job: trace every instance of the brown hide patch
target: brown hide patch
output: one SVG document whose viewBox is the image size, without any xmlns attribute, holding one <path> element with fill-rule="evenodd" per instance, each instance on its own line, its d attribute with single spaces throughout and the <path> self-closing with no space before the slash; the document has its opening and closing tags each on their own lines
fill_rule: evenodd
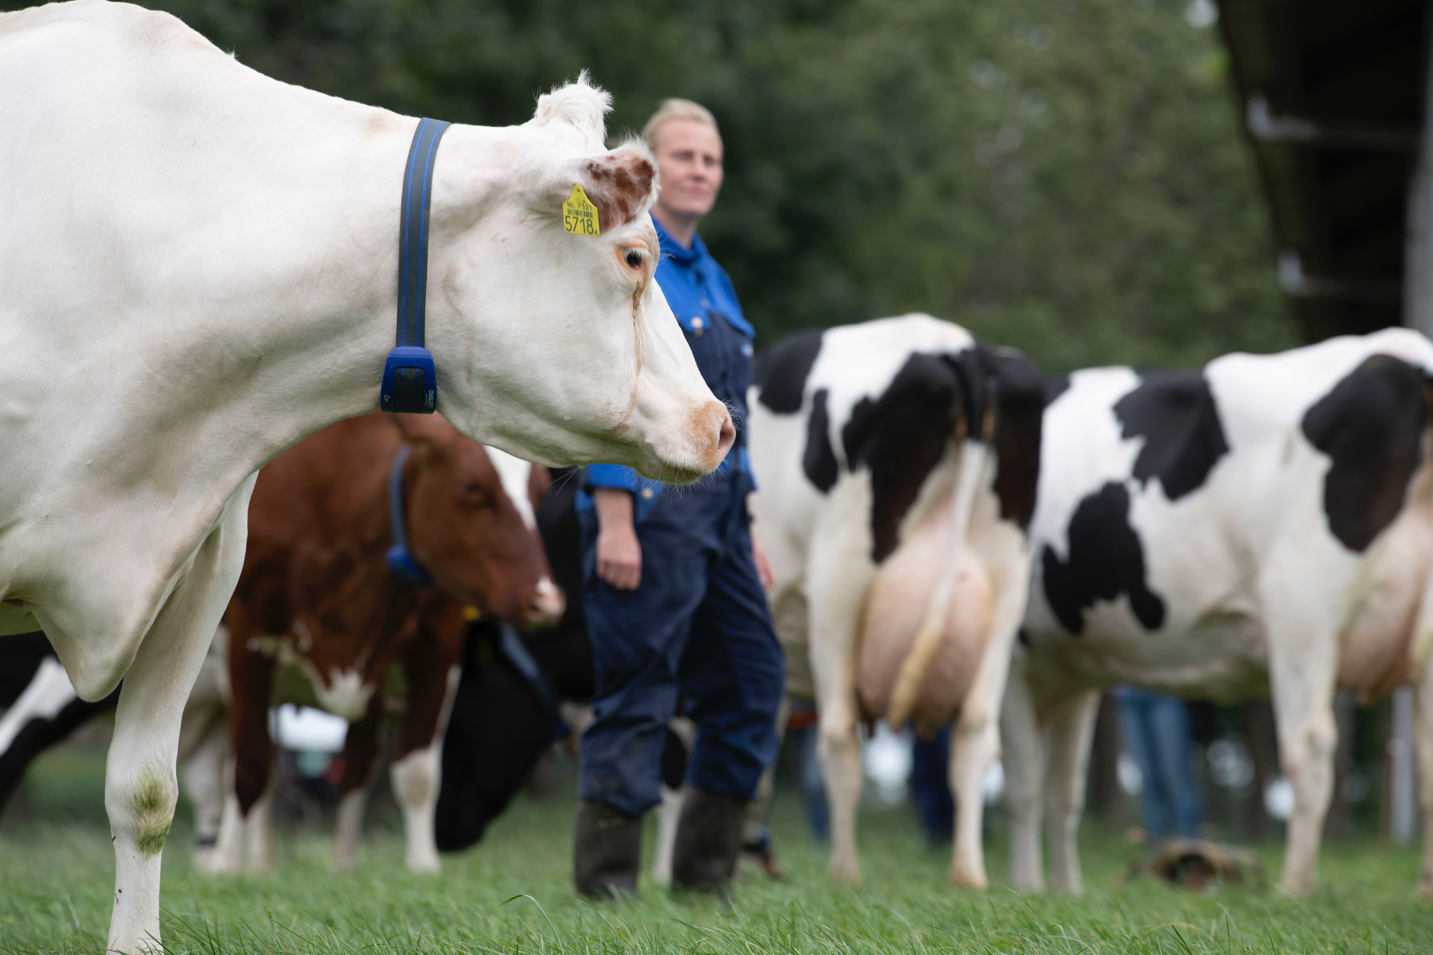
<svg viewBox="0 0 1433 955">
<path fill-rule="evenodd" d="M 651 197 L 657 173 L 653 162 L 636 153 L 619 151 L 598 159 L 587 160 L 581 168 L 587 181 L 584 187 L 589 199 L 598 209 L 601 231 L 605 233 L 634 219 Z"/>
<path fill-rule="evenodd" d="M 529 468 L 528 497 L 534 512 L 538 510 L 547 496 L 552 486 L 552 479 L 550 469 L 534 464 Z"/>
</svg>

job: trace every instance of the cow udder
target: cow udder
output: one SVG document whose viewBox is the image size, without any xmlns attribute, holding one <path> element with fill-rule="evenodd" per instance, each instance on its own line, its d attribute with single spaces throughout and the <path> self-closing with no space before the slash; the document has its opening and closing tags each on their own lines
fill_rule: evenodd
<svg viewBox="0 0 1433 955">
<path fill-rule="evenodd" d="M 888 712 L 897 677 L 923 623 L 942 568 L 946 534 L 941 531 L 911 536 L 882 566 L 872 586 L 858 640 L 856 686 L 858 701 L 867 720 L 881 718 Z M 921 682 L 917 701 L 912 713 L 919 733 L 931 731 L 955 718 L 971 686 L 988 637 L 992 605 L 992 590 L 989 576 L 978 556 L 967 548 L 960 563 L 941 642 Z"/>
</svg>

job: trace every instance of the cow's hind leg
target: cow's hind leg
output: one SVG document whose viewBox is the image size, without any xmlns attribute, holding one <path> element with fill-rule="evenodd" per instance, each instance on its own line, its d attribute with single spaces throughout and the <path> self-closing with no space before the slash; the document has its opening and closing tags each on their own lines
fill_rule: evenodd
<svg viewBox="0 0 1433 955">
<path fill-rule="evenodd" d="M 1010 879 L 1012 887 L 1018 891 L 1043 891 L 1045 887 L 1041 847 L 1041 830 L 1045 761 L 1044 742 L 1038 722 L 1032 692 L 1026 678 L 1024 651 L 1017 651 L 1013 657 L 1001 713 L 1001 726 L 1006 805 L 1009 818 L 1010 838 Z"/>
<path fill-rule="evenodd" d="M 1428 901 L 1433 901 L 1433 659 L 1430 659 L 1418 680 L 1415 689 L 1414 738 L 1423 824 L 1423 851 L 1418 888 L 1419 896 Z"/>
<path fill-rule="evenodd" d="M 1281 890 L 1290 895 L 1307 895 L 1317 885 L 1317 865 L 1324 821 L 1332 794 L 1337 730 L 1332 704 L 1337 676 L 1339 647 L 1336 631 L 1341 621 L 1337 599 L 1342 590 L 1329 584 L 1337 576 L 1320 572 L 1317 566 L 1297 565 L 1302 574 L 1266 572 L 1271 580 L 1285 581 L 1277 591 L 1268 586 L 1264 598 L 1270 653 L 1270 687 L 1273 700 L 1281 765 L 1294 791 L 1294 807 L 1289 819 Z M 1308 587 L 1291 586 L 1289 580 L 1311 581 Z"/>
<path fill-rule="evenodd" d="M 1083 809 L 1088 761 L 1101 692 L 1090 689 L 1068 697 L 1053 708 L 1046 720 L 1046 777 L 1045 808 L 1050 844 L 1052 885 L 1055 890 L 1077 895 L 1084 892 L 1077 845 L 1077 832 Z"/>
<path fill-rule="evenodd" d="M 853 668 L 857 622 L 869 583 L 869 573 L 842 575 L 841 570 L 863 566 L 860 557 L 842 559 L 839 549 L 814 546 L 808 589 L 811 599 L 811 660 L 820 717 L 818 743 L 818 755 L 825 783 L 830 814 L 832 849 L 829 872 L 838 883 L 859 884 L 861 876 L 856 839 L 856 815 L 862 788 L 862 745 L 857 730 L 858 719 Z"/>
<path fill-rule="evenodd" d="M 214 871 L 214 862 L 222 827 L 226 793 L 225 782 L 230 743 L 227 717 L 221 714 L 212 721 L 183 763 L 182 772 L 184 787 L 194 811 L 196 842 L 195 867 L 201 871 Z"/>
<path fill-rule="evenodd" d="M 1016 583 L 1004 582 L 990 625 L 990 635 L 982 654 L 975 679 L 962 704 L 959 718 L 951 734 L 950 783 L 957 807 L 952 862 L 948 875 L 949 884 L 984 890 L 987 886 L 982 839 L 985 776 L 1000 754 L 999 720 L 1010 667 L 1014 640 L 1027 595 L 1028 566 L 1021 565 Z"/>
<path fill-rule="evenodd" d="M 247 505 L 254 481 L 251 476 L 230 499 L 220 525 L 201 543 L 189 572 L 179 581 L 149 628 L 123 681 L 106 768 L 105 796 L 116 856 L 116 885 L 108 949 L 123 952 L 160 949 L 160 857 L 171 824 L 178 793 L 176 763 L 181 717 L 192 687 L 240 571 L 245 546 Z"/>
</svg>

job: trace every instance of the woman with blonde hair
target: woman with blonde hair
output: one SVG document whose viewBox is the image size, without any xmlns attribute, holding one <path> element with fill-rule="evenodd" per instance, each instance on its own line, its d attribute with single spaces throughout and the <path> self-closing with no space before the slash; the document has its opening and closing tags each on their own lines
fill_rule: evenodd
<svg viewBox="0 0 1433 955">
<path fill-rule="evenodd" d="M 635 895 L 640 858 L 642 814 L 659 802 L 666 726 L 680 704 L 699 729 L 685 779 L 690 785 L 679 822 L 672 868 L 673 888 L 727 895 L 740 846 L 746 808 L 779 746 L 775 718 L 783 694 L 784 664 L 763 590 L 769 573 L 750 533 L 747 496 L 754 488 L 746 455 L 746 392 L 751 380 L 753 328 L 745 319 L 729 278 L 696 234 L 699 221 L 712 210 L 723 181 L 723 145 L 713 114 L 694 102 L 672 99 L 664 102 L 642 131 L 660 169 L 660 194 L 651 213 L 663 253 L 655 274 L 709 387 L 731 407 L 739 435 L 725 463 L 713 475 L 689 488 L 677 489 L 642 479 L 628 468 L 597 464 L 586 469 L 578 507 L 583 531 L 585 608 L 598 673 L 593 721 L 581 740 L 580 796 L 574 846 L 574 875 L 578 893 L 593 898 Z"/>
</svg>

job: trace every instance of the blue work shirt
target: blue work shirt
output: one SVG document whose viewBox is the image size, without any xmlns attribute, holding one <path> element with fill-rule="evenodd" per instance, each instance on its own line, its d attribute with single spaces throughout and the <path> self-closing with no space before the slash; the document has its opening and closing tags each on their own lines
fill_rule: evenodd
<svg viewBox="0 0 1433 955">
<path fill-rule="evenodd" d="M 652 217 L 660 241 L 661 257 L 654 275 L 691 348 L 700 372 L 716 398 L 728 404 L 738 436 L 720 470 L 735 467 L 750 478 L 745 427 L 747 412 L 747 391 L 751 382 L 754 330 L 745 318 L 728 275 L 714 259 L 699 236 L 694 236 L 692 248 L 684 248 Z M 629 467 L 607 464 L 593 464 L 586 469 L 585 486 L 624 489 L 634 492 L 635 518 L 640 521 L 665 485 L 641 477 Z M 579 507 L 591 507 L 591 498 L 584 493 L 579 500 Z"/>
</svg>

